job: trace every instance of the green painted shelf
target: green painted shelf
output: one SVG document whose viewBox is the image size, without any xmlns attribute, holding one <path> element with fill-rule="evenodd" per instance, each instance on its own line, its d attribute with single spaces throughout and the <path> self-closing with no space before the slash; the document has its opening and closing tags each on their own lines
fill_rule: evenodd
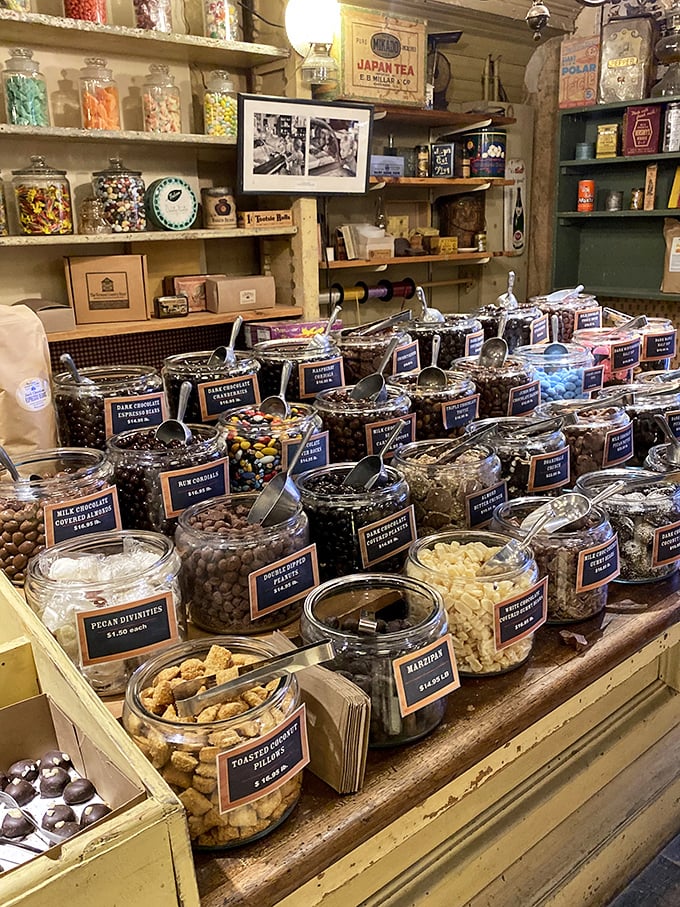
<svg viewBox="0 0 680 907">
<path fill-rule="evenodd" d="M 595 166 L 618 165 L 623 165 L 627 164 L 632 166 L 642 162 L 662 162 L 668 160 L 680 160 L 680 152 L 667 152 L 648 155 L 642 155 L 620 156 L 607 158 L 569 159 L 560 161 L 560 167 L 569 168 L 589 168 Z"/>
<path fill-rule="evenodd" d="M 664 300 L 674 302 L 680 302 L 680 294 L 663 293 L 659 291 L 652 291 L 646 288 L 614 287 L 588 285 L 588 291 L 599 297 L 657 300 Z"/>
<path fill-rule="evenodd" d="M 610 219 L 623 218 L 650 218 L 680 217 L 680 208 L 674 209 L 656 209 L 649 211 L 637 210 L 603 211 L 584 212 L 562 211 L 557 213 L 557 217 L 563 219 L 593 219 L 606 218 Z"/>
</svg>

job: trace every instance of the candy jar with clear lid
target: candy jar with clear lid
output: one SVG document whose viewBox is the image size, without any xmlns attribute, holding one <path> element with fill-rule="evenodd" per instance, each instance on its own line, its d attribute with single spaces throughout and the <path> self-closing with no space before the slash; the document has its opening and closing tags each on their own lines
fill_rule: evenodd
<svg viewBox="0 0 680 907">
<path fill-rule="evenodd" d="M 479 418 L 496 418 L 511 415 L 523 415 L 531 412 L 538 406 L 540 399 L 540 387 L 536 371 L 532 366 L 514 356 L 509 356 L 501 366 L 492 366 L 480 365 L 477 356 L 455 360 L 450 367 L 454 370 L 462 372 L 472 380 L 480 397 L 478 410 Z"/>
<path fill-rule="evenodd" d="M 488 339 L 498 336 L 501 319 L 505 317 L 505 324 L 503 336 L 508 345 L 509 352 L 513 353 L 518 346 L 525 346 L 539 343 L 547 338 L 547 323 L 544 315 L 538 308 L 532 305 L 502 305 L 497 303 L 483 306 L 474 312 L 473 316 L 481 322 L 484 332 L 484 339 Z"/>
<path fill-rule="evenodd" d="M 216 422 L 222 413 L 237 406 L 255 405 L 259 398 L 258 374 L 260 370 L 260 364 L 250 353 L 236 352 L 233 359 L 227 358 L 224 362 L 216 361 L 211 351 L 200 351 L 173 355 L 165 359 L 161 372 L 170 409 L 176 411 L 182 384 L 187 380 L 192 386 L 186 409 L 186 420 L 194 422 Z"/>
<path fill-rule="evenodd" d="M 565 399 L 589 398 L 591 391 L 599 388 L 599 375 L 588 371 L 594 367 L 594 360 L 590 351 L 576 344 L 564 344 L 565 352 L 557 352 L 550 349 L 551 344 L 539 344 L 531 346 L 520 346 L 515 351 L 516 358 L 530 365 L 535 369 L 540 385 L 540 397 L 542 403 Z"/>
<path fill-rule="evenodd" d="M 414 542 L 409 550 L 405 571 L 408 576 L 419 579 L 442 595 L 449 622 L 459 673 L 469 676 L 497 675 L 520 667 L 531 655 L 534 631 L 545 618 L 522 628 L 524 603 L 515 609 L 515 617 L 509 620 L 507 604 L 521 595 L 533 596 L 539 570 L 529 550 L 520 548 L 508 562 L 502 572 L 496 572 L 491 576 L 482 575 L 481 570 L 486 561 L 511 540 L 508 535 L 486 531 L 454 530 L 431 535 Z"/>
<path fill-rule="evenodd" d="M 243 41 L 243 34 L 241 28 L 239 6 L 236 0 L 203 0 L 204 33 L 206 37 L 226 41 Z"/>
<path fill-rule="evenodd" d="M 283 366 L 286 361 L 292 362 L 292 369 L 286 396 L 289 401 L 312 402 L 321 390 L 343 387 L 345 383 L 343 363 L 339 348 L 333 340 L 329 340 L 323 345 L 315 345 L 307 339 L 287 338 L 256 343 L 252 354 L 260 364 L 260 370 L 258 376 L 262 397 L 278 394 Z"/>
<path fill-rule="evenodd" d="M 538 296 L 529 298 L 529 302 L 535 306 L 544 314 L 548 316 L 550 337 L 553 342 L 571 343 L 575 330 L 582 329 L 599 328 L 602 324 L 602 310 L 595 296 L 587 293 L 580 293 L 557 300 L 553 299 L 549 296 Z"/>
<path fill-rule="evenodd" d="M 155 30 L 168 33 L 172 32 L 172 4 L 171 0 L 133 0 L 133 4 L 135 16 L 136 27 L 145 30 Z"/>
<path fill-rule="evenodd" d="M 648 372 L 660 369 L 670 369 L 672 361 L 676 354 L 677 344 L 677 329 L 670 319 L 652 317 L 648 317 L 646 325 L 639 329 L 642 336 L 642 344 L 640 368 L 640 372 Z"/>
<path fill-rule="evenodd" d="M 658 473 L 664 473 L 677 471 L 680 467 L 680 462 L 678 462 L 676 453 L 668 443 L 653 446 L 649 451 L 643 465 L 644 468 Z"/>
<path fill-rule="evenodd" d="M 79 372 L 86 382 L 79 385 L 70 372 L 61 372 L 53 375 L 53 392 L 59 437 L 62 445 L 105 449 L 106 439 L 121 430 L 126 418 L 137 427 L 158 425 L 167 415 L 161 379 L 157 371 L 149 366 L 93 366 L 80 368 Z"/>
<path fill-rule="evenodd" d="M 658 61 L 668 67 L 662 77 L 654 86 L 651 91 L 651 97 L 675 97 L 680 95 L 680 9 L 676 3 L 665 15 L 665 32 L 655 45 L 654 52 Z"/>
<path fill-rule="evenodd" d="M 656 420 L 659 417 L 670 416 L 668 424 L 680 427 L 678 420 L 680 416 L 680 383 L 677 390 L 666 389 L 660 384 L 636 382 L 625 387 L 625 394 L 621 397 L 621 388 L 606 389 L 597 397 L 605 405 L 610 401 L 623 407 L 630 418 L 633 428 L 633 455 L 627 463 L 628 466 L 642 466 L 651 448 L 663 442 L 665 437 Z"/>
<path fill-rule="evenodd" d="M 12 171 L 14 189 L 21 232 L 26 235 L 58 235 L 71 234 L 73 230 L 73 217 L 70 185 L 65 171 L 50 167 L 41 155 L 32 155 L 30 166 L 20 170 Z"/>
<path fill-rule="evenodd" d="M 119 158 L 109 158 L 109 167 L 103 170 L 94 172 L 92 184 L 95 195 L 104 204 L 104 217 L 114 233 L 144 232 L 146 228 L 146 214 L 144 205 L 145 185 L 141 172 L 127 169 Z"/>
<path fill-rule="evenodd" d="M 575 330 L 572 341 L 586 348 L 593 354 L 595 365 L 603 365 L 603 386 L 606 387 L 631 383 L 634 371 L 640 365 L 641 335 L 636 331 L 626 331 L 608 328 Z"/>
<path fill-rule="evenodd" d="M 606 473 L 592 473 L 581 476 L 573 490 L 592 498 L 619 480 L 624 480 L 627 484 L 613 495 L 609 495 L 600 505 L 605 510 L 618 537 L 620 552 L 620 574 L 617 581 L 624 583 L 645 583 L 666 579 L 676 571 L 680 554 L 677 525 L 680 520 L 680 483 L 671 481 L 658 482 L 658 474 L 650 470 L 635 468 L 612 469 Z M 639 484 L 637 480 L 650 478 L 650 485 Z"/>
<path fill-rule="evenodd" d="M 476 386 L 466 375 L 453 371 L 444 370 L 445 386 L 441 387 L 418 385 L 419 372 L 400 374 L 389 379 L 389 385 L 398 388 L 407 394 L 412 403 L 412 411 L 415 415 L 415 436 L 417 440 L 457 437 L 462 434 L 466 425 L 475 418 L 477 410 Z"/>
<path fill-rule="evenodd" d="M 179 89 L 175 84 L 175 77 L 169 73 L 169 68 L 167 64 L 152 63 L 149 68 L 149 72 L 146 76 L 142 90 L 142 102 L 144 118 L 144 131 L 154 133 L 181 133 L 181 106 Z"/>
<path fill-rule="evenodd" d="M 394 337 L 398 337 L 398 345 L 397 349 L 411 343 L 411 336 L 406 332 L 396 329 L 390 329 L 371 334 L 341 333 L 338 338 L 337 344 L 343 358 L 345 381 L 349 384 L 355 384 L 362 378 L 377 371 L 386 352 Z M 386 377 L 393 374 L 393 358 L 388 362 L 383 372 Z"/>
<path fill-rule="evenodd" d="M 50 121 L 47 89 L 44 75 L 39 70 L 39 64 L 32 59 L 33 51 L 26 48 L 12 48 L 10 52 L 10 58 L 5 61 L 5 69 L 2 74 L 6 119 L 8 124 L 43 127 L 50 127 Z"/>
<path fill-rule="evenodd" d="M 606 513 L 601 507 L 594 506 L 584 518 L 555 531 L 541 530 L 530 542 L 531 550 L 538 566 L 539 576 L 548 576 L 547 622 L 554 624 L 579 622 L 590 618 L 602 611 L 607 604 L 609 583 L 617 573 L 618 559 L 616 555 L 617 543 Z M 550 498 L 532 497 L 507 501 L 495 510 L 491 528 L 521 541 L 525 538 L 527 532 L 519 527 L 522 521 L 537 508 L 550 502 Z M 592 565 L 606 559 L 608 567 L 596 576 L 591 576 Z"/>
<path fill-rule="evenodd" d="M 165 648 L 186 634 L 186 622 L 178 579 L 180 562 L 171 540 L 152 532 L 108 531 L 62 542 L 46 549 L 30 561 L 26 585 L 27 601 L 96 692 L 104 696 L 123 693 L 133 672 L 147 660 L 149 651 Z M 153 622 L 155 633 L 148 626 Z"/>
<path fill-rule="evenodd" d="M 345 387 L 321 392 L 316 396 L 315 406 L 323 421 L 324 427 L 329 433 L 329 448 L 331 462 L 354 461 L 378 450 L 398 420 L 411 413 L 411 398 L 397 386 L 387 385 L 385 398 L 381 400 L 353 399 L 350 395 L 352 387 Z M 414 421 L 411 417 L 394 446 L 406 440 L 413 441 Z"/>
<path fill-rule="evenodd" d="M 206 79 L 206 88 L 203 99 L 204 121 L 204 131 L 206 135 L 236 136 L 238 127 L 237 116 L 238 109 L 236 92 L 230 74 L 224 70 L 213 70 Z"/>
<path fill-rule="evenodd" d="M 120 130 L 121 126 L 119 97 L 117 84 L 112 76 L 112 70 L 106 67 L 106 59 L 95 57 L 85 59 L 85 65 L 80 71 L 81 116 L 83 129 Z"/>
<path fill-rule="evenodd" d="M 98 500 L 93 506 L 101 513 L 90 519 L 89 504 L 80 500 L 110 489 L 113 483 L 113 470 L 101 451 L 86 448 L 78 449 L 64 447 L 32 452 L 14 461 L 20 478 L 15 482 L 5 470 L 0 470 L 0 566 L 16 586 L 24 583 L 28 561 L 46 545 L 72 534 L 83 534 L 97 530 L 101 522 L 116 525 L 115 502 L 112 498 Z M 69 513 L 57 513 L 53 505 L 74 505 Z"/>
<path fill-rule="evenodd" d="M 507 494 L 502 486 L 500 460 L 490 446 L 481 443 L 450 460 L 445 457 L 452 444 L 443 440 L 434 442 L 422 441 L 399 446 L 391 463 L 403 476 L 409 487 L 411 501 L 414 507 L 416 525 L 419 536 L 450 529 L 465 529 L 489 521 L 497 492 L 500 500 L 505 500 Z"/>
<path fill-rule="evenodd" d="M 306 597 L 300 629 L 305 644 L 330 639 L 336 656 L 324 666 L 338 672 L 360 687 L 371 699 L 370 747 L 384 747 L 410 743 L 427 735 L 442 721 L 446 706 L 446 694 L 409 714 L 402 715 L 395 677 L 395 660 L 410 656 L 416 659 L 420 650 L 444 640 L 447 634 L 447 620 L 440 593 L 422 582 L 408 577 L 371 573 L 330 580 L 320 585 Z M 375 617 L 359 621 L 347 613 L 353 604 L 358 611 L 375 612 Z"/>
<path fill-rule="evenodd" d="M 256 405 L 252 407 L 239 407 L 223 412 L 219 419 L 218 428 L 225 438 L 229 460 L 230 489 L 233 494 L 259 492 L 276 475 L 283 470 L 285 448 L 300 441 L 304 432 L 310 423 L 314 425 L 316 432 L 322 432 L 322 419 L 311 405 L 291 403 L 288 416 L 281 417 L 260 411 Z M 313 435 L 294 472 L 302 472 L 306 468 L 304 464 L 306 453 L 315 444 Z"/>
<path fill-rule="evenodd" d="M 484 339 L 482 324 L 477 318 L 464 314 L 449 314 L 444 316 L 444 321 L 439 322 L 417 319 L 407 322 L 405 327 L 414 339 L 418 341 L 421 366 L 431 363 L 433 338 L 437 335 L 440 339 L 440 350 L 438 359 L 439 365 L 448 369 L 454 360 L 468 356 L 475 356 L 479 351 Z"/>
<path fill-rule="evenodd" d="M 101 25 L 107 24 L 107 4 L 106 0 L 64 0 L 64 16 L 67 18 L 77 19 L 92 22 Z"/>
<path fill-rule="evenodd" d="M 102 201 L 92 196 L 84 198 L 81 203 L 78 216 L 78 223 L 79 233 L 89 235 L 97 235 L 111 233 L 111 228 L 105 217 L 105 209 Z"/>
</svg>

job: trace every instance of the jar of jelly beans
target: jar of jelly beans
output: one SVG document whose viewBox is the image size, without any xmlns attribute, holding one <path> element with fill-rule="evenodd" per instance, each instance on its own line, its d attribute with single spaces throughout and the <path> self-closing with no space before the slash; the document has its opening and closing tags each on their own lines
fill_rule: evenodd
<svg viewBox="0 0 680 907">
<path fill-rule="evenodd" d="M 105 219 L 114 233 L 143 232 L 146 228 L 146 215 L 144 203 L 145 185 L 140 172 L 127 169 L 119 158 L 109 158 L 109 168 L 93 173 L 93 188 L 95 196 L 103 202 Z"/>
<path fill-rule="evenodd" d="M 64 0 L 64 17 L 69 18 L 83 20 L 103 25 L 107 24 L 107 4 L 106 0 Z"/>
<path fill-rule="evenodd" d="M 204 131 L 207 135 L 230 136 L 237 136 L 237 99 L 234 85 L 229 73 L 223 70 L 214 70 L 207 77 L 203 102 L 204 116 Z"/>
</svg>

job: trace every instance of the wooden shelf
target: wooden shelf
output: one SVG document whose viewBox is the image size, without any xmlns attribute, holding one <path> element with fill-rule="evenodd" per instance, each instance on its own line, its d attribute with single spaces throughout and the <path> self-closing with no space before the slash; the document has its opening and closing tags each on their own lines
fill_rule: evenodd
<svg viewBox="0 0 680 907">
<path fill-rule="evenodd" d="M 680 159 L 680 152 L 668 152 L 649 155 L 618 156 L 606 158 L 586 159 L 572 159 L 560 161 L 560 167 L 571 168 L 576 168 L 598 166 L 613 164 L 634 164 L 644 162 L 660 162 L 666 160 L 676 160 Z"/>
<path fill-rule="evenodd" d="M 370 185 L 379 185 L 383 183 L 387 186 L 424 187 L 479 188 L 488 184 L 489 188 L 514 185 L 514 181 L 496 177 L 452 178 L 443 179 L 418 177 L 388 177 L 370 176 Z"/>
<path fill-rule="evenodd" d="M 132 56 L 149 59 L 200 63 L 233 68 L 248 68 L 289 56 L 288 49 L 267 45 L 226 41 L 196 36 L 96 24 L 81 20 L 5 10 L 0 11 L 0 32 L 4 43 L 30 46 L 43 45 L 67 51 L 81 51 Z"/>
<path fill-rule="evenodd" d="M 632 106 L 644 106 L 664 104 L 680 101 L 680 96 L 667 96 L 642 99 L 638 100 L 620 101 L 603 104 L 598 104 L 580 107 L 566 108 L 560 111 L 561 117 L 576 116 L 583 114 L 587 115 L 603 111 L 610 111 L 620 109 L 624 110 Z"/>
<path fill-rule="evenodd" d="M 147 321 L 119 322 L 80 325 L 72 330 L 47 333 L 48 342 L 70 341 L 90 338 L 105 337 L 115 334 L 145 333 L 202 327 L 233 323 L 237 316 L 241 315 L 245 321 L 268 320 L 280 318 L 293 318 L 301 316 L 303 312 L 301 307 L 278 305 L 272 308 L 219 314 L 207 313 L 195 313 L 181 318 L 151 319 Z"/>
<path fill-rule="evenodd" d="M 0 124 L 0 137 L 19 139 L 47 139 L 55 141 L 80 142 L 102 142 L 121 144 L 174 145 L 184 147 L 216 147 L 220 149 L 237 146 L 236 136 L 225 137 L 185 133 L 149 133 L 137 131 L 116 131 L 58 127 L 41 127 Z"/>
<path fill-rule="evenodd" d="M 386 259 L 334 261 L 318 265 L 323 270 L 329 270 L 359 268 L 371 268 L 400 265 L 405 266 L 412 266 L 429 262 L 440 262 L 480 264 L 488 261 L 500 253 L 486 252 L 460 253 L 445 255 L 426 255 L 397 257 Z"/>
<path fill-rule="evenodd" d="M 680 217 L 680 208 L 674 209 L 656 209 L 649 211 L 628 209 L 617 211 L 570 212 L 558 212 L 557 217 L 564 219 L 579 219 L 624 218 L 628 217 L 635 218 L 645 217 L 649 218 Z"/>
<path fill-rule="evenodd" d="M 475 113 L 463 113 L 445 110 L 437 110 L 386 105 L 375 105 L 375 116 L 381 116 L 394 122 L 415 124 L 425 128 L 429 127 L 448 126 L 454 129 L 467 126 L 471 128 L 482 120 L 492 118 L 492 126 L 505 126 L 515 124 L 517 119 L 483 112 Z"/>
<path fill-rule="evenodd" d="M 243 238 L 296 235 L 298 227 L 283 226 L 281 227 L 251 228 L 236 228 L 229 230 L 195 229 L 180 231 L 153 231 L 134 233 L 116 233 L 96 235 L 79 234 L 52 236 L 0 236 L 0 246 L 54 246 L 79 245 L 125 244 L 129 243 L 189 240 L 227 240 Z"/>
</svg>

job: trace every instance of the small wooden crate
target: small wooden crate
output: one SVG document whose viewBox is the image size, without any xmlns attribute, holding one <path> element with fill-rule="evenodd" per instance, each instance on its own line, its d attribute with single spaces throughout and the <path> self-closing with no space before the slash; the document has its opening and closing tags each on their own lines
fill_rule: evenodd
<svg viewBox="0 0 680 907">
<path fill-rule="evenodd" d="M 64 842 L 57 861 L 42 855 L 0 877 L 0 903 L 5 907 L 43 907 L 47 904 L 90 907 L 94 902 L 104 907 L 123 904 L 127 907 L 196 907 L 200 904 L 183 807 L 173 793 L 125 733 L 4 575 L 0 572 L 0 708 L 45 691 L 53 700 L 129 780 L 146 792 L 147 799 L 98 826 Z"/>
</svg>

